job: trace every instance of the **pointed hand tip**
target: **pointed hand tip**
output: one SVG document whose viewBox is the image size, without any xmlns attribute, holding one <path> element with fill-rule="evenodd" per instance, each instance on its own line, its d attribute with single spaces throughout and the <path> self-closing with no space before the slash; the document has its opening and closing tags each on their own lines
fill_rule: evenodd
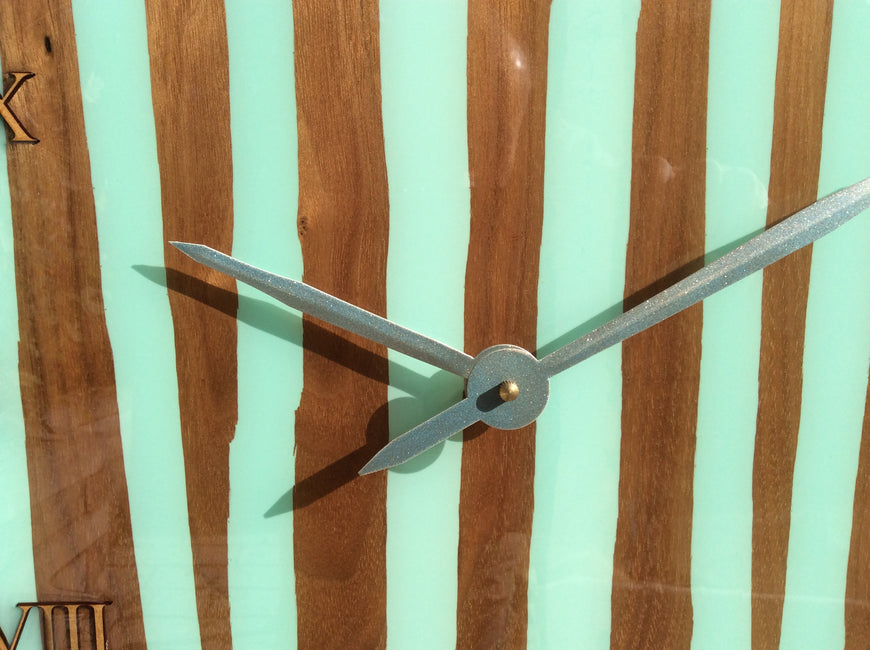
<svg viewBox="0 0 870 650">
<path fill-rule="evenodd" d="M 174 240 L 170 240 L 168 243 L 174 247 L 182 252 L 186 253 L 194 245 L 189 243 Z"/>
<path fill-rule="evenodd" d="M 208 257 L 210 253 L 216 253 L 218 252 L 203 244 L 185 242 L 170 240 L 169 243 L 184 254 L 199 262 L 211 265 L 204 261 L 206 257 Z"/>
<path fill-rule="evenodd" d="M 377 462 L 378 456 L 376 455 L 364 466 L 359 470 L 358 475 L 362 476 L 376 472 L 387 468 L 387 466 L 383 465 L 379 462 Z"/>
</svg>

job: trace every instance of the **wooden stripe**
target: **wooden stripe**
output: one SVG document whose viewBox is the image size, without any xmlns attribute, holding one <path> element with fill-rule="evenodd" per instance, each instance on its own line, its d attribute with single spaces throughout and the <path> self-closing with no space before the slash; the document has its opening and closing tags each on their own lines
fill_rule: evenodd
<svg viewBox="0 0 870 650">
<path fill-rule="evenodd" d="M 296 415 L 296 485 L 294 489 L 294 538 L 299 647 L 386 647 L 386 472 L 360 477 L 356 473 L 388 439 L 386 350 L 366 340 L 304 318 L 303 394 Z M 356 3 L 324 3 L 319 0 L 297 0 L 293 2 L 299 159 L 299 202 L 298 227 L 306 282 L 380 315 L 386 313 L 386 269 L 388 234 L 388 194 L 381 114 L 378 2 L 374 0 Z"/>
<path fill-rule="evenodd" d="M 845 602 L 845 650 L 864 650 L 870 646 L 870 380 L 868 385 L 853 508 L 852 531 L 847 576 Z"/>
<path fill-rule="evenodd" d="M 785 586 L 793 478 L 801 410 L 802 374 L 805 321 L 810 273 L 811 247 L 806 248 L 765 269 L 762 296 L 762 336 L 759 375 L 759 401 L 753 475 L 752 595 L 752 647 L 779 647 Z M 809 0 L 799 3 L 783 2 L 781 7 L 767 224 L 771 225 L 815 201 L 817 193 L 832 11 L 832 0 Z"/>
<path fill-rule="evenodd" d="M 692 608 L 690 587 L 694 452 L 700 369 L 702 307 L 698 305 L 626 341 L 623 346 L 623 404 L 618 517 L 613 572 L 611 646 L 615 648 L 688 648 L 692 633 Z M 624 300 L 626 310 L 700 267 L 703 263 L 704 243 L 706 117 L 710 2 L 660 3 L 647 0 L 642 4 L 637 37 L 630 221 Z"/>
<path fill-rule="evenodd" d="M 536 341 L 538 267 L 543 219 L 544 145 L 549 2 L 471 0 L 468 13 L 468 131 L 471 190 L 471 218 L 466 280 L 465 313 L 465 350 L 473 355 L 493 344 L 512 343 L 534 351 Z M 460 524 L 457 623 L 457 648 L 525 647 L 527 628 L 527 590 L 533 499 L 535 425 L 514 431 L 487 430 L 483 425 L 466 430 L 463 446 L 459 517 Z"/>
<path fill-rule="evenodd" d="M 26 435 L 37 598 L 41 601 L 113 601 L 105 612 L 106 633 L 114 647 L 145 647 L 137 571 L 135 563 L 111 348 L 104 316 L 95 212 L 83 115 L 72 13 L 69 3 L 45 0 L 25 0 L 0 3 L 0 54 L 5 70 L 28 70 L 37 74 L 13 98 L 15 113 L 42 142 L 31 146 L 6 144 L 13 227 L 20 342 L 20 381 Z"/>
<path fill-rule="evenodd" d="M 234 281 L 194 262 L 166 245 L 167 277 L 174 330 L 182 437 L 198 616 L 202 648 L 226 648 L 231 646 L 227 568 L 227 521 L 229 514 L 229 447 L 237 421 L 236 322 L 237 299 Z M 200 242 L 226 252 L 231 252 L 233 224 L 232 205 L 232 169 L 228 83 L 228 54 L 223 0 L 183 3 L 172 0 L 146 0 L 146 13 L 165 240 Z"/>
</svg>

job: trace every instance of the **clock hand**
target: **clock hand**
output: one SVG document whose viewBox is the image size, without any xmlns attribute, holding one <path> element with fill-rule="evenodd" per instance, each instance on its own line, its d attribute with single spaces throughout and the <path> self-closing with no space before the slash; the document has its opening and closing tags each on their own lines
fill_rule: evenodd
<svg viewBox="0 0 870 650">
<path fill-rule="evenodd" d="M 757 271 L 829 233 L 870 206 L 870 177 L 828 196 L 791 216 L 713 262 L 616 318 L 544 357 L 539 362 L 549 378 L 603 350 L 632 336 L 689 307 L 731 284 Z"/>
<path fill-rule="evenodd" d="M 549 393 L 549 379 L 542 371 L 539 361 L 526 350 L 512 345 L 496 345 L 484 350 L 475 357 L 473 367 L 467 381 L 466 398 L 391 441 L 376 454 L 358 473 L 365 474 L 398 465 L 423 452 L 479 421 L 498 429 L 518 429 L 534 421 L 545 407 Z"/>
<path fill-rule="evenodd" d="M 629 311 L 539 360 L 515 346 L 495 346 L 480 353 L 475 359 L 468 379 L 467 398 L 388 443 L 359 473 L 365 474 L 397 465 L 428 449 L 477 421 L 502 429 L 519 428 L 535 420 L 546 404 L 550 377 L 702 300 L 729 285 L 759 270 L 832 231 L 870 206 L 870 178 L 820 200 L 776 225 L 720 258 Z M 500 387 L 512 383 L 515 391 L 501 392 Z"/>
<path fill-rule="evenodd" d="M 382 317 L 346 302 L 301 282 L 273 274 L 240 261 L 204 245 L 172 241 L 171 244 L 198 262 L 228 275 L 258 289 L 289 306 L 407 355 L 463 377 L 468 377 L 473 364 L 472 357 L 443 343 L 396 324 Z"/>
<path fill-rule="evenodd" d="M 476 398 L 467 397 L 393 440 L 381 449 L 358 473 L 362 475 L 382 470 L 405 462 L 475 423 L 481 419 L 481 413 L 476 404 Z"/>
</svg>

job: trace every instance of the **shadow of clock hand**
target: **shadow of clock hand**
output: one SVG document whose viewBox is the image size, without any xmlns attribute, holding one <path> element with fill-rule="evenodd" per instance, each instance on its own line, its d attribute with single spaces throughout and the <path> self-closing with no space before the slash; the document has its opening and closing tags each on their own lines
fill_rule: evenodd
<svg viewBox="0 0 870 650">
<path fill-rule="evenodd" d="M 133 265 L 133 270 L 152 282 L 166 289 L 180 292 L 189 297 L 205 304 L 253 328 L 301 347 L 303 343 L 302 328 L 302 318 L 291 310 L 268 301 L 238 294 L 238 313 L 229 308 L 237 294 L 214 286 L 198 278 L 172 268 L 142 265 Z M 373 368 L 382 367 L 384 356 L 347 341 L 342 335 L 326 328 L 312 320 L 305 325 L 311 335 L 305 339 L 308 349 L 323 357 L 337 361 L 336 349 L 351 345 L 354 353 L 341 356 L 344 366 L 361 375 L 395 387 L 412 395 L 421 396 L 431 392 L 431 377 L 421 374 L 394 360 L 388 362 L 389 381 L 379 373 L 373 372 Z"/>
<path fill-rule="evenodd" d="M 464 382 L 450 372 L 440 371 L 430 378 L 430 389 L 424 397 L 402 396 L 389 401 L 389 424 L 391 441 L 416 427 L 436 414 L 445 410 L 462 400 L 464 389 Z M 390 468 L 390 471 L 401 473 L 413 473 L 430 465 L 440 456 L 446 441 L 401 464 Z"/>
<path fill-rule="evenodd" d="M 312 320 L 304 320 L 290 309 L 265 300 L 235 293 L 212 285 L 196 277 L 171 268 L 135 264 L 133 270 L 160 287 L 181 293 L 262 332 L 297 346 L 303 346 L 303 337 L 308 350 L 343 366 L 361 375 L 391 386 L 407 394 L 392 399 L 372 414 L 367 427 L 365 445 L 338 459 L 299 482 L 278 498 L 264 514 L 266 518 L 280 515 L 307 506 L 358 477 L 358 471 L 380 449 L 389 420 L 396 437 L 462 397 L 463 380 L 452 373 L 434 368 L 431 377 L 423 374 L 398 361 L 388 360 L 384 374 L 385 356 L 353 343 L 340 333 L 327 328 Z M 416 471 L 434 462 L 444 447 L 440 445 L 405 465 L 401 471 Z"/>
<path fill-rule="evenodd" d="M 264 514 L 264 518 L 270 518 L 307 507 L 353 480 L 358 479 L 358 471 L 381 446 L 382 432 L 387 428 L 388 412 L 388 404 L 384 404 L 374 413 L 369 421 L 366 433 L 366 444 L 299 481 L 279 498 Z"/>
<path fill-rule="evenodd" d="M 540 359 L 619 316 L 624 312 L 641 303 L 727 253 L 764 231 L 764 227 L 708 252 L 704 255 L 697 257 L 604 310 L 562 335 L 540 346 L 535 352 L 535 356 Z"/>
<path fill-rule="evenodd" d="M 535 352 L 535 356 L 540 359 L 569 343 L 588 332 L 593 330 L 621 314 L 623 310 L 623 303 L 620 301 L 585 321 L 576 327 L 538 347 Z"/>
<path fill-rule="evenodd" d="M 351 481 L 359 478 L 359 470 L 383 447 L 382 438 L 384 428 L 391 429 L 390 439 L 397 437 L 462 399 L 462 381 L 454 375 L 446 371 L 438 371 L 430 378 L 426 398 L 403 396 L 392 399 L 374 412 L 368 423 L 366 434 L 366 444 L 296 483 L 293 487 L 282 495 L 264 514 L 265 518 L 277 516 L 308 506 Z M 418 471 L 433 463 L 442 452 L 445 442 L 390 470 L 405 473 Z"/>
</svg>

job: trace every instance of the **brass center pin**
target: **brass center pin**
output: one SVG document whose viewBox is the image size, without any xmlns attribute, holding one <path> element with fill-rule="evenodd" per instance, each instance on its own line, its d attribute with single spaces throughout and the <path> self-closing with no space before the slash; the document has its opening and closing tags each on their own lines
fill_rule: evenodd
<svg viewBox="0 0 870 650">
<path fill-rule="evenodd" d="M 515 381 L 511 380 L 506 380 L 501 383 L 499 387 L 499 397 L 505 402 L 510 402 L 516 400 L 519 395 L 519 387 Z"/>
</svg>

